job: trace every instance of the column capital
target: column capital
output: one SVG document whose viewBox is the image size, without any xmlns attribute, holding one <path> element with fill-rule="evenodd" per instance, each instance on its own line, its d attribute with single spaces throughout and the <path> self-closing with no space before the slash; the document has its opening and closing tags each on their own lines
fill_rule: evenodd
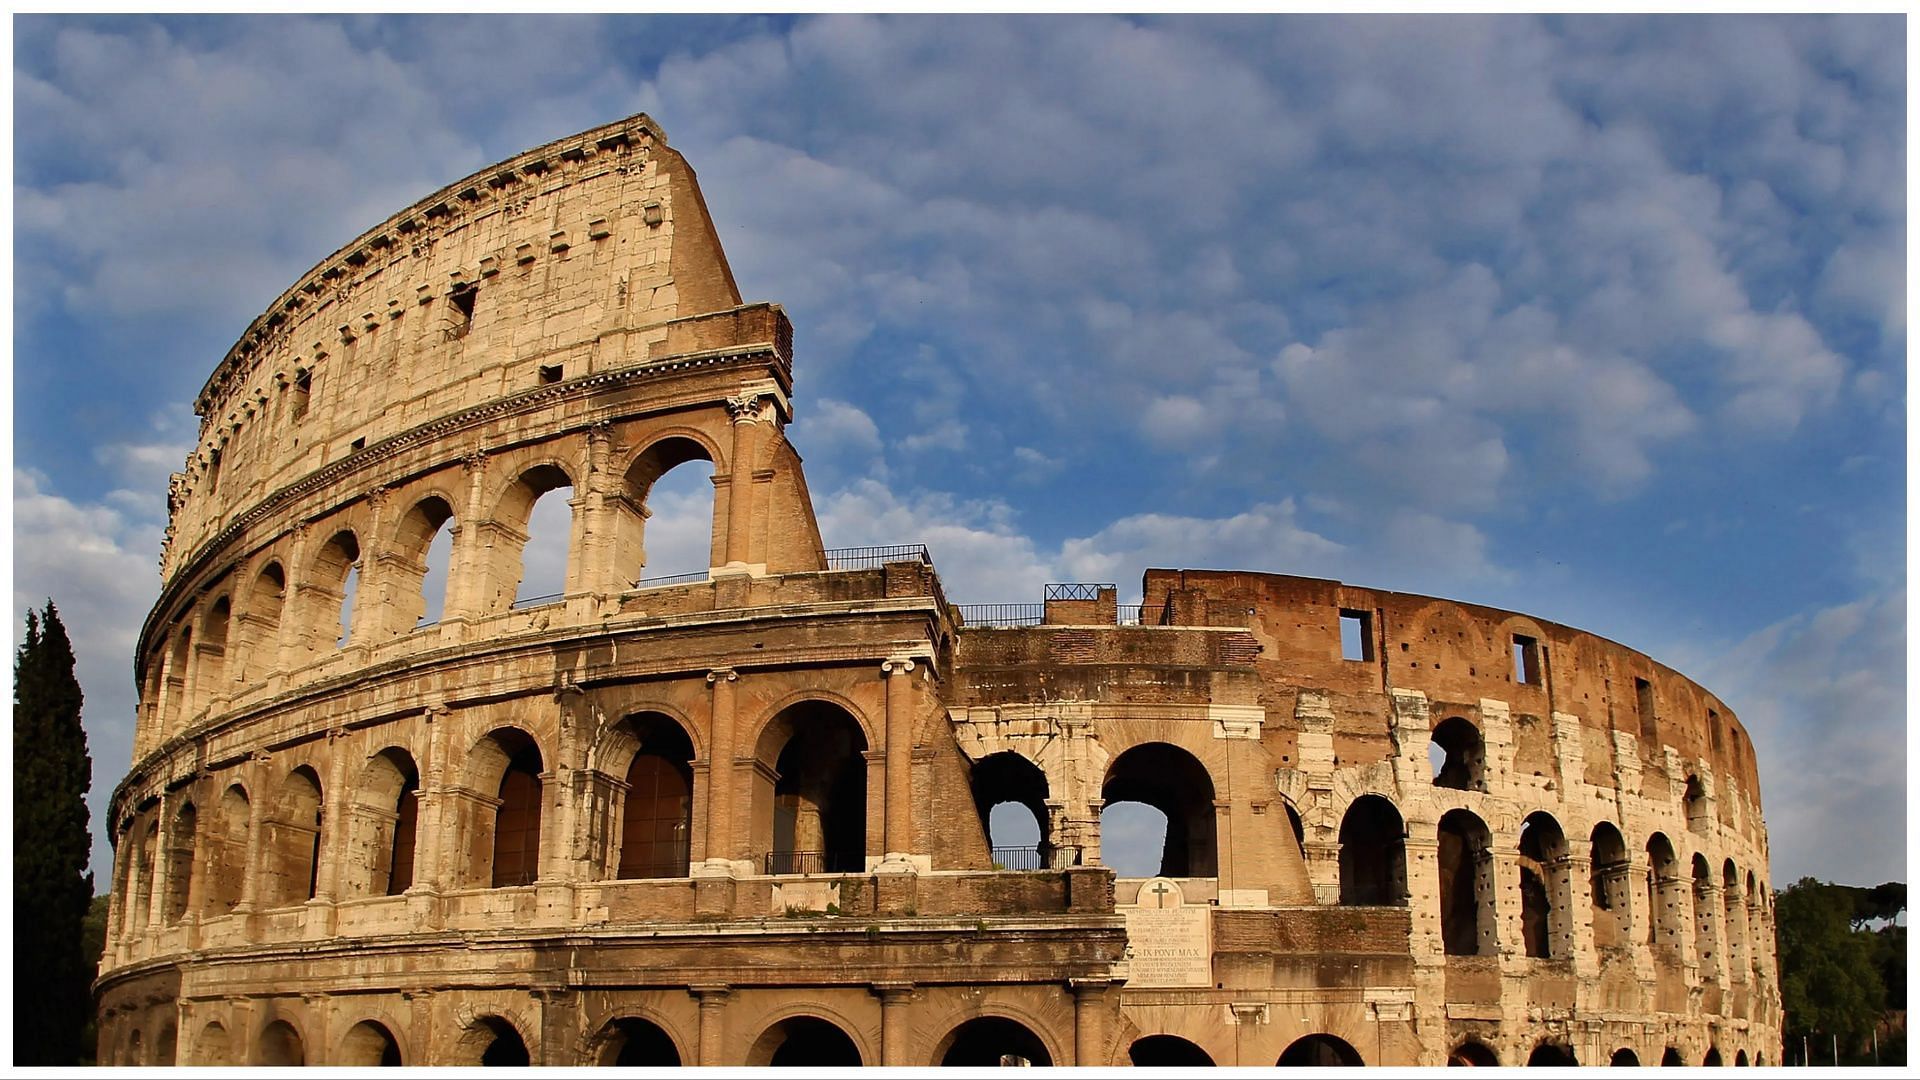
<svg viewBox="0 0 1920 1080">
<path fill-rule="evenodd" d="M 871 983 L 870 990 L 886 1004 L 902 1003 L 911 998 L 917 988 L 913 982 L 899 981 L 886 981 Z"/>
<path fill-rule="evenodd" d="M 731 986 L 726 984 L 696 984 L 688 987 L 688 993 L 699 1001 L 702 1006 L 721 1004 L 732 992 Z"/>
<path fill-rule="evenodd" d="M 705 678 L 707 683 L 711 685 L 721 682 L 736 682 L 739 676 L 735 669 L 729 668 L 717 668 L 709 671 Z"/>
</svg>

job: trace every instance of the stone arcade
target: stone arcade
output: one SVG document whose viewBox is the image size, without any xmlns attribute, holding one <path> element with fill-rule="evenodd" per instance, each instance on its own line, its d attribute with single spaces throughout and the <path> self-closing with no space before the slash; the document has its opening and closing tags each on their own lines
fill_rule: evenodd
<svg viewBox="0 0 1920 1080">
<path fill-rule="evenodd" d="M 197 398 L 201 441 L 172 485 L 162 593 L 140 635 L 135 761 L 112 797 L 112 910 L 98 988 L 102 1062 L 209 1064 L 1366 1064 L 1778 1062 L 1779 1012 L 1766 849 L 1751 742 L 1719 699 L 1646 655 L 1521 614 L 1292 576 L 1147 570 L 1140 609 L 1119 609 L 1112 586 L 1051 586 L 1040 605 L 950 605 L 924 548 L 823 549 L 789 423 L 793 335 L 779 306 L 742 303 L 690 168 L 643 115 L 532 150 L 450 186 L 380 224 L 306 274 L 246 330 Z M 676 466 L 712 472 L 711 567 L 691 575 L 648 577 L 648 494 Z M 1168 818 L 1156 877 L 1120 879 L 1101 860 L 1102 807 L 1144 802 Z M 571 523 L 559 595 L 526 596 L 522 556 L 542 497 L 563 501 Z M 995 848 L 989 811 L 1009 802 L 1031 811 L 1039 847 Z M 434 543 L 449 551 L 443 594 L 422 591 Z"/>
</svg>

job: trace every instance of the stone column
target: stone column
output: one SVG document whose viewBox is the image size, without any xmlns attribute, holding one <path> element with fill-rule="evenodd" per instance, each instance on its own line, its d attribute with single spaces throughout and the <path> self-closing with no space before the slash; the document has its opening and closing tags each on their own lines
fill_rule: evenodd
<svg viewBox="0 0 1920 1080">
<path fill-rule="evenodd" d="M 270 798 L 265 786 L 268 759 L 265 754 L 255 755 L 248 770 L 247 787 L 249 794 L 247 848 L 241 898 L 235 908 L 235 913 L 253 913 L 259 907 L 259 889 L 264 867 L 264 850 L 267 806 Z"/>
<path fill-rule="evenodd" d="M 871 990 L 880 998 L 882 1014 L 881 1051 L 881 1066 L 907 1066 L 914 1064 L 907 1060 L 911 1034 L 908 1014 L 914 988 L 913 984 L 904 982 L 874 983 Z"/>
<path fill-rule="evenodd" d="M 907 862 L 913 847 L 911 793 L 911 756 L 917 697 L 911 676 L 917 663 L 911 656 L 899 655 L 882 662 L 881 669 L 886 675 L 884 843 L 883 862 Z"/>
<path fill-rule="evenodd" d="M 719 668 L 708 673 L 707 680 L 712 689 L 709 731 L 707 808 L 704 869 L 707 873 L 731 874 L 733 853 L 733 816 L 735 697 L 737 674 L 732 668 Z"/>
<path fill-rule="evenodd" d="M 314 900 L 331 904 L 341 895 L 349 844 L 347 840 L 350 829 L 349 756 L 348 741 L 343 730 L 337 729 L 328 732 L 329 768 L 323 802 L 325 809 L 320 855 L 322 862 L 316 875 Z"/>
<path fill-rule="evenodd" d="M 1074 997 L 1074 1031 L 1073 1044 L 1074 1060 L 1069 1063 L 1054 1063 L 1060 1065 L 1068 1064 L 1082 1068 L 1103 1066 L 1109 1064 L 1105 1059 L 1107 998 L 1113 983 L 1104 979 L 1069 979 L 1069 987 Z"/>
<path fill-rule="evenodd" d="M 442 792 L 445 781 L 447 723 L 445 706 L 431 706 L 426 709 L 424 718 L 429 734 L 425 761 L 419 763 L 419 786 L 416 793 L 416 839 L 413 884 L 406 892 L 436 894 L 444 889 L 445 876 L 440 863 L 446 824 L 440 820 L 445 802 Z"/>
<path fill-rule="evenodd" d="M 486 531 L 478 526 L 488 517 L 485 505 L 486 455 L 484 451 L 475 451 L 462 459 L 468 486 L 466 497 L 457 519 L 457 530 L 449 560 L 448 587 L 443 603 L 442 622 L 472 620 L 480 615 L 487 574 L 481 544 Z"/>
<path fill-rule="evenodd" d="M 162 792 L 156 814 L 156 838 L 147 917 L 147 926 L 155 931 L 162 927 L 166 893 L 170 886 L 171 870 L 169 865 L 172 836 L 171 812 L 175 809 L 175 801 L 170 793 Z"/>
<path fill-rule="evenodd" d="M 771 403 L 764 395 L 748 390 L 725 402 L 733 423 L 733 436 L 729 468 L 725 569 L 735 572 L 750 572 L 750 543 L 753 514 L 753 474 L 759 446 L 759 426 Z"/>
<path fill-rule="evenodd" d="M 619 497 L 619 478 L 610 473 L 612 424 L 604 420 L 594 423 L 588 430 L 588 472 L 581 489 L 583 497 L 580 511 L 581 535 L 578 582 L 581 591 L 615 596 L 624 591 L 632 577 L 624 577 L 618 562 L 616 501 Z"/>
<path fill-rule="evenodd" d="M 700 985 L 690 987 L 689 991 L 698 1001 L 698 1057 L 696 1065 L 708 1067 L 729 1064 L 724 1058 L 724 1006 L 731 989 L 724 985 Z"/>
</svg>

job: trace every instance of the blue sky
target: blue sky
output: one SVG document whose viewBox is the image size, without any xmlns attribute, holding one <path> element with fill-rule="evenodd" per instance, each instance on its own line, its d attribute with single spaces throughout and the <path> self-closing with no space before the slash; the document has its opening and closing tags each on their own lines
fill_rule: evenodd
<svg viewBox="0 0 1920 1080">
<path fill-rule="evenodd" d="M 191 398 L 246 323 L 313 262 L 416 197 L 524 148 L 635 112 L 648 111 L 696 168 L 745 297 L 783 303 L 796 327 L 798 444 L 829 545 L 925 541 L 958 601 L 1033 601 L 1046 580 L 1138 581 L 1145 566 L 1227 567 L 1315 575 L 1526 610 L 1648 651 L 1711 687 L 1739 712 L 1759 751 L 1775 878 L 1905 879 L 1905 26 L 1898 17 L 1736 18 L 414 18 L 15 19 L 15 610 L 55 597 L 77 642 L 96 768 L 95 813 L 130 757 L 133 636 L 155 596 L 166 483 L 195 438 Z"/>
</svg>

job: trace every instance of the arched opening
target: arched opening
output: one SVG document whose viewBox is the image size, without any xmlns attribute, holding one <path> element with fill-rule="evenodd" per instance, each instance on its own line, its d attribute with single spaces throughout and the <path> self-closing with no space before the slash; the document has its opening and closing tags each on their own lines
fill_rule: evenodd
<svg viewBox="0 0 1920 1080">
<path fill-rule="evenodd" d="M 419 775 L 413 757 L 402 747 L 389 747 L 372 756 L 355 786 L 351 846 L 353 853 L 345 891 L 348 897 L 401 895 L 413 884 L 415 851 L 417 844 Z"/>
<path fill-rule="evenodd" d="M 233 1064 L 232 1060 L 229 1034 L 223 1025 L 216 1021 L 206 1024 L 192 1046 L 190 1064 L 206 1066 L 221 1066 Z"/>
<path fill-rule="evenodd" d="M 1186 1039 L 1168 1034 L 1157 1034 L 1143 1037 L 1133 1042 L 1128 1049 L 1129 1060 L 1136 1067 L 1181 1067 L 1214 1066 L 1215 1062 L 1200 1046 Z"/>
<path fill-rule="evenodd" d="M 1704 855 L 1695 853 L 1692 864 L 1692 883 L 1695 948 L 1702 982 L 1718 982 L 1717 954 L 1719 946 L 1715 916 L 1715 902 L 1712 895 L 1713 883 L 1712 871 Z"/>
<path fill-rule="evenodd" d="M 465 793 L 455 804 L 463 843 L 455 849 L 469 852 L 469 859 L 459 871 L 458 888 L 487 888 L 528 884 L 538 876 L 543 805 L 542 754 L 532 735 L 517 727 L 497 728 L 473 744 L 461 777 Z"/>
<path fill-rule="evenodd" d="M 1544 1041 L 1535 1046 L 1526 1063 L 1530 1067 L 1574 1067 L 1578 1063 L 1571 1047 L 1566 1044 Z"/>
<path fill-rule="evenodd" d="M 857 1045 L 844 1031 L 830 1021 L 808 1016 L 799 1016 L 786 1019 L 768 1028 L 749 1048 L 746 1064 L 753 1067 L 787 1067 L 794 1066 L 857 1067 L 863 1064 Z"/>
<path fill-rule="evenodd" d="M 1685 1067 L 1685 1062 L 1676 1047 L 1668 1046 L 1664 1052 L 1660 1063 L 1661 1067 Z"/>
<path fill-rule="evenodd" d="M 1702 1062 L 1702 1067 L 1718 1067 L 1724 1064 L 1722 1057 L 1718 1048 L 1710 1046 L 1706 1053 Z"/>
<path fill-rule="evenodd" d="M 311 767 L 303 765 L 294 769 L 280 787 L 266 835 L 267 865 L 261 888 L 261 901 L 269 910 L 301 903 L 315 896 L 322 822 L 322 794 L 318 775 Z"/>
<path fill-rule="evenodd" d="M 1120 754 L 1109 766 L 1102 787 L 1102 834 L 1106 834 L 1107 812 L 1120 803 L 1142 803 L 1166 816 L 1166 828 L 1157 874 L 1169 877 L 1210 877 L 1217 874 L 1215 788 L 1206 767 L 1188 751 L 1170 744 L 1155 742 L 1135 746 Z"/>
<path fill-rule="evenodd" d="M 203 918 L 217 918 L 229 914 L 242 898 L 246 876 L 251 807 L 245 789 L 236 783 L 228 787 L 218 802 L 207 840 L 208 848 L 205 860 L 205 881 L 202 889 L 201 910 Z"/>
<path fill-rule="evenodd" d="M 178 1045 L 178 1030 L 175 1023 L 169 1021 L 163 1027 L 155 1043 L 153 1064 L 172 1067 L 176 1063 Z"/>
<path fill-rule="evenodd" d="M 692 769 L 693 747 L 687 733 L 673 719 L 657 714 L 642 714 L 622 721 L 638 745 L 624 777 L 621 837 L 617 878 L 678 878 L 688 876 L 692 812 Z"/>
<path fill-rule="evenodd" d="M 541 829 L 543 805 L 542 760 L 538 747 L 529 738 L 525 744 L 513 752 L 502 775 L 498 791 L 499 800 L 493 838 L 491 886 L 497 888 L 532 884 L 539 877 Z"/>
<path fill-rule="evenodd" d="M 535 606 L 561 599 L 567 591 L 572 540 L 573 482 L 565 472 L 555 465 L 541 465 L 528 470 L 513 484 L 496 520 L 505 527 L 496 543 L 502 548 L 499 558 L 513 557 L 512 568 L 500 567 L 512 576 L 512 606 L 519 607 Z M 514 530 L 525 539 L 515 544 Z"/>
<path fill-rule="evenodd" d="M 1736 1051 L 1734 1062 L 1734 1067 L 1746 1067 L 1749 1063 L 1747 1055 L 1744 1049 Z"/>
<path fill-rule="evenodd" d="M 1005 1017 L 983 1016 L 966 1021 L 953 1030 L 943 1042 L 945 1048 L 935 1055 L 939 1065 L 945 1067 L 978 1067 L 1021 1066 L 1050 1067 L 1053 1063 L 1044 1043 L 1038 1035 L 1024 1025 Z"/>
<path fill-rule="evenodd" d="M 469 1038 L 482 1042 L 479 1064 L 484 1067 L 526 1067 L 532 1065 L 529 1050 L 517 1027 L 497 1015 L 479 1018 Z"/>
<path fill-rule="evenodd" d="M 1497 935 L 1493 910 L 1494 890 L 1490 832 L 1484 822 L 1467 810 L 1452 810 L 1443 816 L 1438 825 L 1439 899 L 1444 951 L 1448 955 L 1496 955 Z"/>
<path fill-rule="evenodd" d="M 785 709 L 764 729 L 757 741 L 753 832 L 756 850 L 766 852 L 766 873 L 777 874 L 862 872 L 865 868 L 867 840 L 867 742 L 855 719 L 835 704 L 804 700 Z"/>
<path fill-rule="evenodd" d="M 342 1041 L 337 1064 L 352 1067 L 397 1067 L 403 1065 L 399 1044 L 389 1029 L 379 1022 L 366 1020 L 355 1024 Z"/>
<path fill-rule="evenodd" d="M 1403 819 L 1391 802 L 1382 796 L 1369 794 L 1354 799 L 1343 818 L 1339 836 L 1340 904 L 1359 906 L 1406 906 L 1408 894 L 1406 876 L 1405 827 Z"/>
<path fill-rule="evenodd" d="M 986 756 L 972 764 L 970 780 L 976 811 L 987 836 L 995 868 L 1011 870 L 1032 870 L 1052 865 L 1047 809 L 1048 786 L 1044 772 L 1033 762 L 1015 752 L 1002 752 Z"/>
<path fill-rule="evenodd" d="M 1485 790 L 1485 753 L 1484 740 L 1479 728 L 1464 717 L 1456 716 L 1444 719 L 1432 730 L 1429 748 L 1429 760 L 1433 770 L 1433 786 L 1462 790 Z"/>
<path fill-rule="evenodd" d="M 192 716 L 192 703 L 187 699 L 188 675 L 192 654 L 192 629 L 184 627 L 175 638 L 165 666 L 166 723 L 163 730 L 172 731 Z"/>
<path fill-rule="evenodd" d="M 196 809 L 191 801 L 182 804 L 172 819 L 167 847 L 167 878 L 165 894 L 162 899 L 161 918 L 169 925 L 178 923 L 189 911 L 198 823 Z"/>
<path fill-rule="evenodd" d="M 262 1030 L 257 1040 L 253 1064 L 268 1066 L 305 1066 L 305 1060 L 303 1040 L 297 1030 L 284 1020 L 274 1020 Z"/>
<path fill-rule="evenodd" d="M 1703 836 L 1710 834 L 1712 826 L 1711 814 L 1704 786 L 1697 775 L 1689 775 L 1686 779 L 1683 799 L 1689 830 Z"/>
<path fill-rule="evenodd" d="M 158 822 L 150 819 L 136 823 L 133 834 L 139 838 L 132 849 L 128 872 L 129 888 L 126 894 L 130 899 L 127 908 L 127 931 L 131 934 L 144 933 L 150 919 L 157 844 Z"/>
<path fill-rule="evenodd" d="M 1596 825 L 1590 837 L 1590 904 L 1595 947 L 1601 949 L 1617 948 L 1628 940 L 1631 926 L 1629 864 L 1623 837 L 1615 826 L 1603 821 Z"/>
<path fill-rule="evenodd" d="M 144 1056 L 144 1046 L 142 1033 L 135 1027 L 130 1032 L 123 1053 L 122 1064 L 133 1066 L 148 1064 Z"/>
<path fill-rule="evenodd" d="M 1748 975 L 1746 907 L 1741 889 L 1741 878 L 1735 863 L 1730 858 L 1723 863 L 1722 910 L 1726 936 L 1725 951 L 1730 982 L 1744 983 Z"/>
<path fill-rule="evenodd" d="M 1640 1063 L 1636 1053 L 1631 1048 L 1623 1047 L 1618 1049 L 1610 1056 L 1609 1065 L 1615 1067 L 1638 1067 Z"/>
<path fill-rule="evenodd" d="M 1670 958 L 1677 959 L 1683 940 L 1683 917 L 1679 893 L 1685 886 L 1679 875 L 1677 857 L 1670 841 L 1662 834 L 1656 832 L 1649 838 L 1646 849 L 1648 864 L 1648 879 L 1647 890 L 1649 917 L 1647 923 L 1648 943 L 1658 949 L 1667 951 Z"/>
<path fill-rule="evenodd" d="M 1275 1065 L 1282 1067 L 1357 1067 L 1365 1064 L 1356 1050 L 1341 1038 L 1325 1034 L 1311 1034 L 1296 1040 L 1283 1051 Z"/>
<path fill-rule="evenodd" d="M 441 496 L 430 496 L 419 501 L 402 518 L 395 537 L 392 558 L 382 560 L 383 573 L 393 575 L 389 595 L 394 609 L 387 629 L 390 636 L 405 634 L 419 627 L 436 623 L 442 618 L 456 525 L 452 506 Z"/>
<path fill-rule="evenodd" d="M 1526 955 L 1537 958 L 1566 958 L 1571 955 L 1570 887 L 1567 862 L 1568 848 L 1561 828 L 1552 816 L 1542 811 L 1531 814 L 1523 822 L 1519 843 L 1519 864 L 1522 905 L 1521 928 Z"/>
<path fill-rule="evenodd" d="M 226 684 L 226 659 L 231 620 L 231 603 L 228 597 L 222 596 L 212 605 L 204 622 L 201 640 L 197 650 L 197 668 L 194 678 L 195 693 L 198 700 L 194 712 L 225 692 Z"/>
<path fill-rule="evenodd" d="M 691 438 L 675 436 L 655 442 L 634 460 L 623 479 L 626 498 L 617 504 L 616 533 L 617 563 L 635 586 L 702 577 L 721 559 L 713 549 L 715 509 L 714 467 L 706 447 Z"/>
<path fill-rule="evenodd" d="M 1757 984 L 1763 981 L 1764 956 L 1767 952 L 1766 944 L 1770 938 L 1765 922 L 1765 901 L 1757 885 L 1757 879 L 1753 871 L 1749 870 L 1746 875 L 1745 883 L 1743 915 L 1747 922 L 1749 940 L 1754 941 L 1756 946 L 1748 948 L 1750 979 Z"/>
<path fill-rule="evenodd" d="M 1448 1055 L 1447 1065 L 1458 1067 L 1499 1067 L 1498 1055 L 1484 1043 L 1472 1038 L 1459 1043 Z"/>
<path fill-rule="evenodd" d="M 272 561 L 261 569 L 247 595 L 240 623 L 244 651 L 239 653 L 240 662 L 234 666 L 233 682 L 243 685 L 278 666 L 278 649 L 281 618 L 286 600 L 286 586 L 285 575 L 279 563 Z"/>
<path fill-rule="evenodd" d="M 324 641 L 336 648 L 345 646 L 352 636 L 356 593 L 358 589 L 361 550 L 355 533 L 342 529 L 332 536 L 322 548 L 313 562 L 306 591 L 313 597 L 308 623 L 312 627 L 314 651 L 321 651 L 320 643 Z"/>
<path fill-rule="evenodd" d="M 636 1067 L 678 1067 L 683 1063 L 678 1049 L 670 1036 L 656 1024 L 640 1017 L 622 1017 L 611 1021 L 602 1030 L 597 1040 L 596 1062 L 603 1066 Z"/>
</svg>

